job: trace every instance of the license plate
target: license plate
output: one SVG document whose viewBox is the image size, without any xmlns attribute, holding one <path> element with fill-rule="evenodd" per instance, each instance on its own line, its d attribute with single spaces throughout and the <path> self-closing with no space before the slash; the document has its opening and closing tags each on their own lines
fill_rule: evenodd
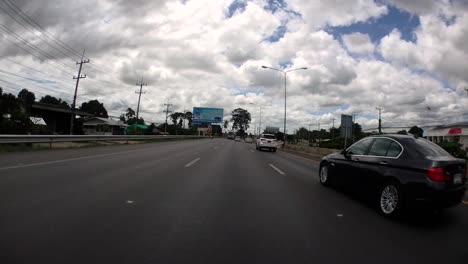
<svg viewBox="0 0 468 264">
<path fill-rule="evenodd" d="M 456 184 L 461 184 L 462 182 L 462 175 L 459 173 L 455 174 L 454 173 L 453 183 Z"/>
</svg>

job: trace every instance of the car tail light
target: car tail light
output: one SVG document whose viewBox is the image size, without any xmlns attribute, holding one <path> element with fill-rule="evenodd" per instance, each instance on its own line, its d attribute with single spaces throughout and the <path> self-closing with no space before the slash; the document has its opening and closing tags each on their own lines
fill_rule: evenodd
<svg viewBox="0 0 468 264">
<path fill-rule="evenodd" d="M 434 181 L 450 181 L 450 177 L 447 174 L 443 168 L 436 167 L 434 168 L 429 168 L 427 172 L 427 177 Z"/>
</svg>

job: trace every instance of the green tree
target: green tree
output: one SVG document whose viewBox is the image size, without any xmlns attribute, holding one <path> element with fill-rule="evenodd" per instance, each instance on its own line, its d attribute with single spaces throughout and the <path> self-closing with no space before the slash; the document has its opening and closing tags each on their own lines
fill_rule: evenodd
<svg viewBox="0 0 468 264">
<path fill-rule="evenodd" d="M 244 133 L 249 128 L 250 120 L 251 122 L 251 117 L 250 113 L 246 110 L 241 108 L 237 108 L 232 111 L 232 115 L 231 119 L 232 123 L 232 129 L 241 131 Z M 244 135 L 243 133 L 242 136 Z"/>
<path fill-rule="evenodd" d="M 109 118 L 108 117 L 108 113 L 103 104 L 104 103 L 101 103 L 97 100 L 90 100 L 90 101 L 82 103 L 80 110 L 92 114 L 97 117 Z"/>
<path fill-rule="evenodd" d="M 229 125 L 229 120 L 224 120 L 223 126 L 225 128 L 223 129 L 227 129 Z"/>
<path fill-rule="evenodd" d="M 36 98 L 34 93 L 27 90 L 28 89 L 23 89 L 19 92 L 18 97 L 18 99 L 22 102 L 27 106 L 29 107 L 34 103 Z"/>
<path fill-rule="evenodd" d="M 418 135 L 420 137 L 424 136 L 423 135 L 424 130 L 423 129 L 418 127 L 419 126 L 415 126 L 411 127 L 408 131 L 408 133 L 415 135 Z"/>
<path fill-rule="evenodd" d="M 131 118 L 135 117 L 136 114 L 134 110 L 130 108 L 129 107 L 126 111 L 125 116 L 127 121 L 128 120 Z"/>
<path fill-rule="evenodd" d="M 58 99 L 52 96 L 48 95 L 47 95 L 43 97 L 38 101 L 41 103 L 55 105 L 64 107 L 69 108 L 70 108 L 69 104 L 65 101 L 64 101 L 60 98 L 58 98 Z"/>
<path fill-rule="evenodd" d="M 188 122 L 188 127 L 191 127 L 192 125 L 193 116 L 192 112 L 188 111 L 186 113 L 185 111 L 184 117 Z"/>
<path fill-rule="evenodd" d="M 362 128 L 360 124 L 358 123 L 354 123 L 353 126 L 353 131 L 355 140 L 358 140 L 364 137 L 364 136 L 362 132 Z"/>
</svg>

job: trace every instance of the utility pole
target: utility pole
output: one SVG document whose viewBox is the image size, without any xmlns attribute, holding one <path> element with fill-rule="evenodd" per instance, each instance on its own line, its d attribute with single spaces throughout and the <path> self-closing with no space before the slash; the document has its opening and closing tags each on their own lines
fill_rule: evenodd
<svg viewBox="0 0 468 264">
<path fill-rule="evenodd" d="M 165 124 L 165 133 L 167 133 L 167 124 L 168 114 L 173 112 L 169 110 L 169 107 L 173 105 L 173 104 L 168 103 L 163 105 L 166 106 L 166 110 L 162 111 L 166 113 Z"/>
<path fill-rule="evenodd" d="M 84 63 L 89 63 L 89 59 L 84 60 L 85 49 L 83 52 L 80 62 L 76 62 L 77 65 L 80 64 L 77 77 L 73 76 L 73 79 L 76 79 L 76 83 L 74 95 L 71 109 L 72 115 L 71 113 L 70 130 L 70 135 L 73 135 L 74 126 L 75 112 L 76 100 L 79 83 L 79 80 L 82 79 L 86 78 L 86 75 L 81 75 L 81 73 L 82 67 Z"/>
<path fill-rule="evenodd" d="M 142 76 L 140 83 L 136 83 L 136 85 L 140 86 L 140 90 L 139 91 L 135 91 L 135 93 L 139 94 L 138 101 L 136 116 L 136 124 L 138 124 L 139 116 L 139 110 L 140 106 L 141 94 L 145 92 L 142 92 L 142 90 L 143 86 L 147 86 L 147 83 L 143 83 L 143 78 Z"/>
<path fill-rule="evenodd" d="M 308 129 L 309 127 L 308 132 L 308 138 L 309 144 L 308 144 L 310 147 L 310 138 L 311 130 L 310 132 L 311 128 L 311 124 L 308 124 Z"/>
<path fill-rule="evenodd" d="M 379 128 L 379 134 L 382 134 L 381 127 L 381 111 L 384 109 L 381 107 L 376 107 L 376 108 L 379 112 L 379 118 L 378 122 L 379 120 L 379 125 L 378 130 Z"/>
<path fill-rule="evenodd" d="M 333 118 L 332 121 L 332 142 L 334 139 L 334 121 L 337 119 Z"/>
<path fill-rule="evenodd" d="M 355 118 L 356 114 L 353 114 L 352 130 L 352 141 L 354 144 L 355 140 Z"/>
<path fill-rule="evenodd" d="M 318 147 L 320 148 L 321 137 L 320 136 L 320 119 L 318 122 Z"/>
</svg>

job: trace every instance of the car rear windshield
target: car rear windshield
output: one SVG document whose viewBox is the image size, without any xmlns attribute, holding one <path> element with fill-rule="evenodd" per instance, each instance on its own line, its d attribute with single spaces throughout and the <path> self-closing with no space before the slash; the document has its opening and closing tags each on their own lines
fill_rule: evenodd
<svg viewBox="0 0 468 264">
<path fill-rule="evenodd" d="M 271 139 L 275 139 L 277 138 L 273 135 L 262 135 L 262 138 Z"/>
<path fill-rule="evenodd" d="M 423 155 L 429 157 L 433 157 L 450 156 L 450 154 L 442 148 L 436 144 L 430 141 L 423 138 L 416 138 L 418 139 L 411 140 L 411 141 L 414 146 L 416 151 L 417 151 Z"/>
</svg>

